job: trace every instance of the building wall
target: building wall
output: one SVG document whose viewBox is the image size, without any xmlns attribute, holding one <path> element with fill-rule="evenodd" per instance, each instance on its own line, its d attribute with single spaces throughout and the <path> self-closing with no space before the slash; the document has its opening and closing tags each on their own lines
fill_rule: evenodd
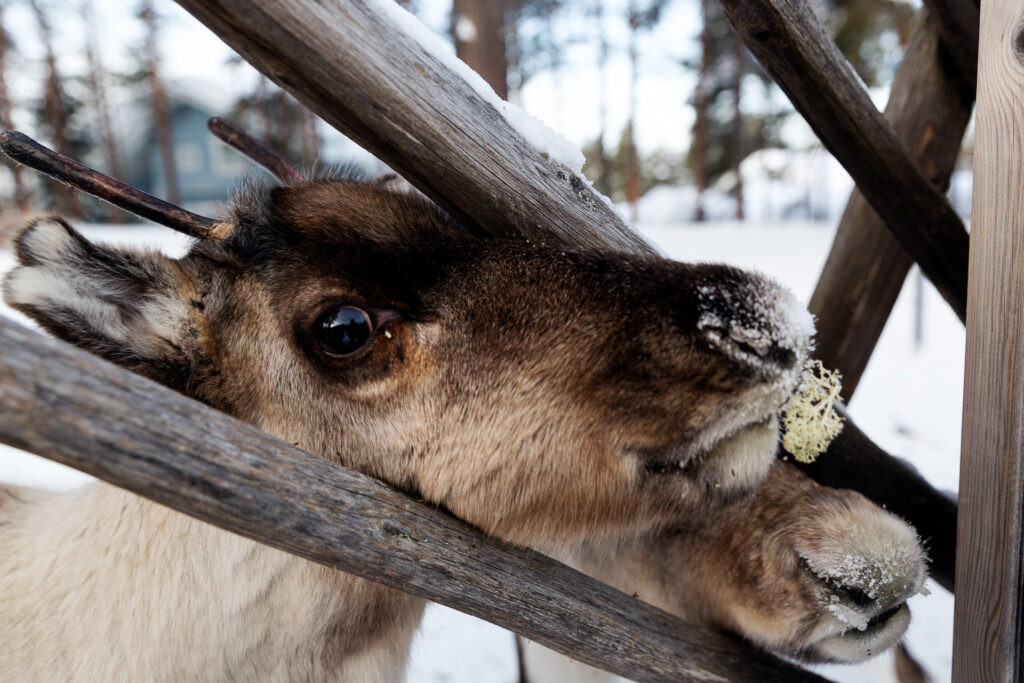
<svg viewBox="0 0 1024 683">
<path fill-rule="evenodd" d="M 252 171 L 254 166 L 238 154 L 215 139 L 207 130 L 207 121 L 212 114 L 204 111 L 189 103 L 176 103 L 171 106 L 172 133 L 179 188 L 183 205 L 206 204 L 225 201 L 233 188 L 237 187 L 240 177 Z M 167 197 L 159 146 L 155 143 L 155 133 L 151 133 L 148 144 L 143 146 L 146 186 L 141 188 L 159 197 Z"/>
</svg>

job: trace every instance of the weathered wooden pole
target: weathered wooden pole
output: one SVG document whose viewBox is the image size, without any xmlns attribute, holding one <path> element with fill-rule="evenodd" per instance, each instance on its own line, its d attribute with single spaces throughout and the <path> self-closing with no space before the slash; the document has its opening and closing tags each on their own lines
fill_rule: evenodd
<svg viewBox="0 0 1024 683">
<path fill-rule="evenodd" d="M 901 245 L 907 250 L 961 319 L 965 318 L 968 236 L 961 221 L 942 193 L 921 174 L 915 161 L 871 101 L 864 86 L 823 27 L 807 0 L 719 0 L 733 28 L 807 121 L 829 151 L 841 162 Z"/>
<path fill-rule="evenodd" d="M 641 681 L 822 681 L 819 677 L 735 639 L 680 620 L 537 553 L 506 546 L 432 506 L 418 502 L 372 478 L 295 448 L 250 426 L 101 359 L 0 317 L 0 441 L 53 459 L 219 527 L 304 558 L 444 604 L 509 629 L 584 662 Z"/>
<path fill-rule="evenodd" d="M 817 317 L 816 356 L 828 367 L 838 368 L 843 376 L 843 396 L 848 402 L 855 391 L 913 263 L 912 255 L 903 248 L 860 190 L 854 189 L 838 226 L 834 240 L 808 308 Z M 941 19 L 928 8 L 919 9 L 902 61 L 894 79 L 885 116 L 902 143 L 913 156 L 921 173 L 943 191 L 947 188 L 974 103 L 974 86 L 959 75 L 948 55 L 952 52 L 942 44 Z"/>
<path fill-rule="evenodd" d="M 977 103 L 977 122 L 968 299 L 967 340 L 958 535 L 953 675 L 954 681 L 1024 681 L 1024 612 L 1022 608 L 1024 569 L 1024 362 L 1024 7 L 1019 0 L 986 0 L 982 2 Z"/>
</svg>

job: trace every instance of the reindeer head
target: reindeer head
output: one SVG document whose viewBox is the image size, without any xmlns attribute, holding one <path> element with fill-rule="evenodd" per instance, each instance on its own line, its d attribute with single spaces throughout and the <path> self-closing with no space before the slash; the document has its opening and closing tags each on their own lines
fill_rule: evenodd
<svg viewBox="0 0 1024 683">
<path fill-rule="evenodd" d="M 17 240 L 18 267 L 5 280 L 4 299 L 56 335 L 210 404 L 292 443 L 406 489 L 507 540 L 543 547 L 573 542 L 586 536 L 645 528 L 698 511 L 712 499 L 735 497 L 760 483 L 777 446 L 777 411 L 794 389 L 807 353 L 810 318 L 783 289 L 763 277 L 720 265 L 689 265 L 654 257 L 567 249 L 469 234 L 422 197 L 346 178 L 325 177 L 282 185 L 250 185 L 234 199 L 226 231 L 196 242 L 184 258 L 92 244 L 58 218 L 36 221 Z"/>
</svg>

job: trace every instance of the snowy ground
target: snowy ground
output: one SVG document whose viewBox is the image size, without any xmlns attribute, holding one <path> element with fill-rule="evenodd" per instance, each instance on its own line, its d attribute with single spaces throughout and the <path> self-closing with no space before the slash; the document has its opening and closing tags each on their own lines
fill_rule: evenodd
<svg viewBox="0 0 1024 683">
<path fill-rule="evenodd" d="M 910 460 L 935 486 L 953 491 L 957 488 L 959 455 L 964 331 L 960 324 L 929 285 L 924 292 L 924 336 L 920 346 L 914 340 L 914 289 L 916 275 L 911 275 L 850 408 L 859 425 L 883 447 Z M 645 232 L 671 257 L 691 261 L 719 261 L 761 270 L 790 287 L 804 301 L 809 297 L 831 242 L 831 229 L 817 224 L 790 224 L 755 228 L 749 225 L 718 224 L 699 227 L 653 227 Z M 408 679 L 409 683 L 503 683 L 517 680 L 513 639 L 509 633 L 476 619 L 436 606 L 429 610 L 415 645 Z M 908 635 L 909 649 L 922 663 L 936 682 L 950 680 L 952 637 L 952 596 L 931 583 L 931 595 L 911 600 L 914 616 Z M 86 479 L 83 475 L 29 455 L 8 449 L 0 451 L 0 480 L 54 487 L 74 486 Z M 183 250 L 184 240 L 165 228 L 86 227 L 87 237 L 119 242 L 145 243 L 175 254 Z M 852 682 L 881 682 L 894 680 L 891 661 L 886 655 L 860 667 L 820 667 L 820 672 L 834 680 Z M 9 251 L 0 250 L 0 274 L 10 268 L 13 259 Z M 24 319 L 0 304 L 0 315 Z"/>
</svg>

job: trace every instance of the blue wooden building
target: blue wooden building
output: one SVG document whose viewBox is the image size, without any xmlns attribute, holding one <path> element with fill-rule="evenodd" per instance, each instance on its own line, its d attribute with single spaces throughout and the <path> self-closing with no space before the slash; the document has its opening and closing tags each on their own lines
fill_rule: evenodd
<svg viewBox="0 0 1024 683">
<path fill-rule="evenodd" d="M 238 186 L 240 177 L 252 171 L 256 167 L 243 157 L 215 139 L 206 129 L 209 117 L 227 114 L 227 107 L 211 101 L 213 98 L 184 93 L 177 89 L 169 89 L 168 98 L 177 180 L 183 206 L 192 210 L 211 212 L 213 207 L 227 199 L 231 191 Z M 138 112 L 131 116 L 137 122 L 123 139 L 125 164 L 125 182 L 158 197 L 167 198 L 167 185 L 164 177 L 162 161 L 151 110 L 147 102 L 138 104 Z"/>
</svg>

